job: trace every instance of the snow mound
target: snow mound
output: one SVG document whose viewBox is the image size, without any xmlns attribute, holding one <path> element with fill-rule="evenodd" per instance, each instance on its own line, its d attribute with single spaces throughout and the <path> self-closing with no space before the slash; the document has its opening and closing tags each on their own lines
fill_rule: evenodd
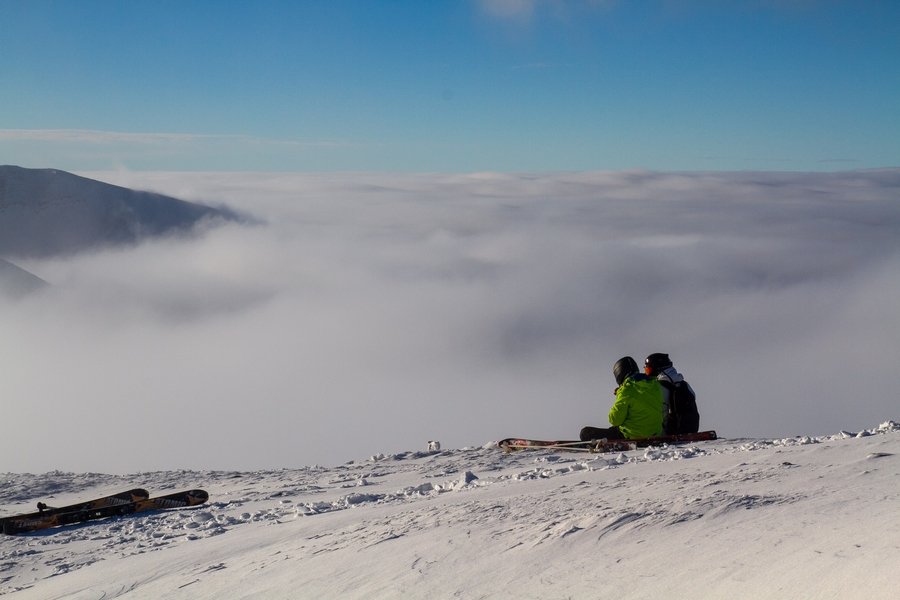
<svg viewBox="0 0 900 600">
<path fill-rule="evenodd" d="M 194 471 L 139 473 L 125 476 L 61 473 L 5 474 L 0 489 L 0 516 L 30 511 L 37 499 L 58 505 L 136 486 L 156 493 L 200 487 L 210 491 L 211 502 L 199 507 L 122 517 L 26 535 L 0 537 L 0 593 L 18 598 L 239 598 L 552 597 L 681 598 L 712 597 L 839 597 L 892 598 L 896 588 L 891 576 L 900 556 L 897 510 L 900 491 L 900 424 L 889 421 L 864 432 L 770 440 L 722 440 L 598 455 L 542 450 L 505 454 L 490 443 L 478 448 L 379 455 L 338 466 L 252 472 Z"/>
</svg>

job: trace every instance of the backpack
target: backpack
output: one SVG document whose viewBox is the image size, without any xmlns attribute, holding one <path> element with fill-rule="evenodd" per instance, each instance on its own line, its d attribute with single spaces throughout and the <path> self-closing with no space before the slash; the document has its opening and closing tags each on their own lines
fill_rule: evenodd
<svg viewBox="0 0 900 600">
<path fill-rule="evenodd" d="M 664 428 L 666 434 L 671 435 L 675 434 L 696 433 L 699 429 L 699 415 L 697 407 L 695 394 L 686 381 L 681 381 L 676 383 L 661 382 L 669 391 L 668 412 L 665 419 Z"/>
</svg>

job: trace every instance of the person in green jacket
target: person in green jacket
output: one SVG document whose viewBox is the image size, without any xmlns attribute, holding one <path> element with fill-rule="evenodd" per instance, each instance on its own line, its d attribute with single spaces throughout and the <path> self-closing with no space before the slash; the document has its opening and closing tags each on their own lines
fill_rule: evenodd
<svg viewBox="0 0 900 600">
<path fill-rule="evenodd" d="M 611 428 L 584 427 L 580 433 L 580 440 L 585 441 L 600 439 L 633 439 L 658 436 L 663 434 L 663 423 L 665 415 L 663 393 L 659 382 L 641 373 L 635 360 L 628 355 L 615 363 L 613 371 L 618 386 L 615 391 L 616 399 L 608 415 Z"/>
</svg>

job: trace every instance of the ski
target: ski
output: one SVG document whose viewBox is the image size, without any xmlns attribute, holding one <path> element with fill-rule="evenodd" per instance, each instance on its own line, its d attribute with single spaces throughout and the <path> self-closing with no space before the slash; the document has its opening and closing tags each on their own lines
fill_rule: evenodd
<svg viewBox="0 0 900 600">
<path fill-rule="evenodd" d="M 588 441 L 554 440 L 540 440 L 517 438 L 507 438 L 497 443 L 499 447 L 508 452 L 516 450 L 535 449 L 544 449 L 593 452 L 597 453 L 625 451 L 643 447 L 656 446 L 666 444 L 678 444 L 714 440 L 718 438 L 715 431 L 710 430 L 694 433 L 669 435 L 635 439 L 624 439 L 614 440 L 604 439 Z"/>
<path fill-rule="evenodd" d="M 56 514 L 63 513 L 97 509 L 125 504 L 149 498 L 149 493 L 144 489 L 136 488 L 133 489 L 62 507 L 50 507 L 42 502 L 37 502 L 38 511 L 36 512 L 0 518 L 0 530 L 7 534 L 7 529 L 17 529 L 19 523 L 28 522 L 41 519 L 47 519 Z"/>
<path fill-rule="evenodd" d="M 208 499 L 208 493 L 203 490 L 189 490 L 150 498 L 146 496 L 122 503 L 95 507 L 84 508 L 48 514 L 40 513 L 9 518 L 3 525 L 3 532 L 11 535 L 35 531 L 115 516 L 132 514 L 164 509 L 181 508 L 199 505 L 205 503 Z"/>
<path fill-rule="evenodd" d="M 542 440 L 515 438 L 508 438 L 498 442 L 498 446 L 506 452 L 529 449 L 573 451 L 597 453 L 633 450 L 637 447 L 632 440 L 613 440 L 603 439 L 587 441 L 555 440 Z"/>
<path fill-rule="evenodd" d="M 718 439 L 716 432 L 713 430 L 707 430 L 693 433 L 675 434 L 644 438 L 634 440 L 638 447 L 644 447 L 661 445 L 666 444 L 679 444 L 703 441 L 712 441 Z"/>
</svg>

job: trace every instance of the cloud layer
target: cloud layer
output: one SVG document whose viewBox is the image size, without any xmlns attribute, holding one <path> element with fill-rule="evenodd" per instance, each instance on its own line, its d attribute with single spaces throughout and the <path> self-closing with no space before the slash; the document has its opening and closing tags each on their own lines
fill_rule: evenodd
<svg viewBox="0 0 900 600">
<path fill-rule="evenodd" d="M 612 363 L 621 356 L 668 352 L 697 391 L 703 425 L 729 437 L 833 433 L 897 417 L 897 394 L 890 382 L 900 355 L 900 204 L 900 171 L 890 170 L 834 174 L 668 174 L 640 172 L 497 175 L 102 173 L 103 181 L 207 203 L 224 203 L 262 218 L 266 225 L 214 228 L 199 240 L 159 242 L 125 250 L 20 265 L 55 285 L 27 302 L 0 305 L 0 355 L 7 367 L 0 388 L 11 424 L 0 442 L 0 472 L 58 469 L 108 471 L 189 468 L 250 469 L 329 463 L 420 447 L 435 438 L 447 446 L 478 444 L 508 436 L 574 437 L 582 425 L 603 425 L 613 395 Z"/>
</svg>

